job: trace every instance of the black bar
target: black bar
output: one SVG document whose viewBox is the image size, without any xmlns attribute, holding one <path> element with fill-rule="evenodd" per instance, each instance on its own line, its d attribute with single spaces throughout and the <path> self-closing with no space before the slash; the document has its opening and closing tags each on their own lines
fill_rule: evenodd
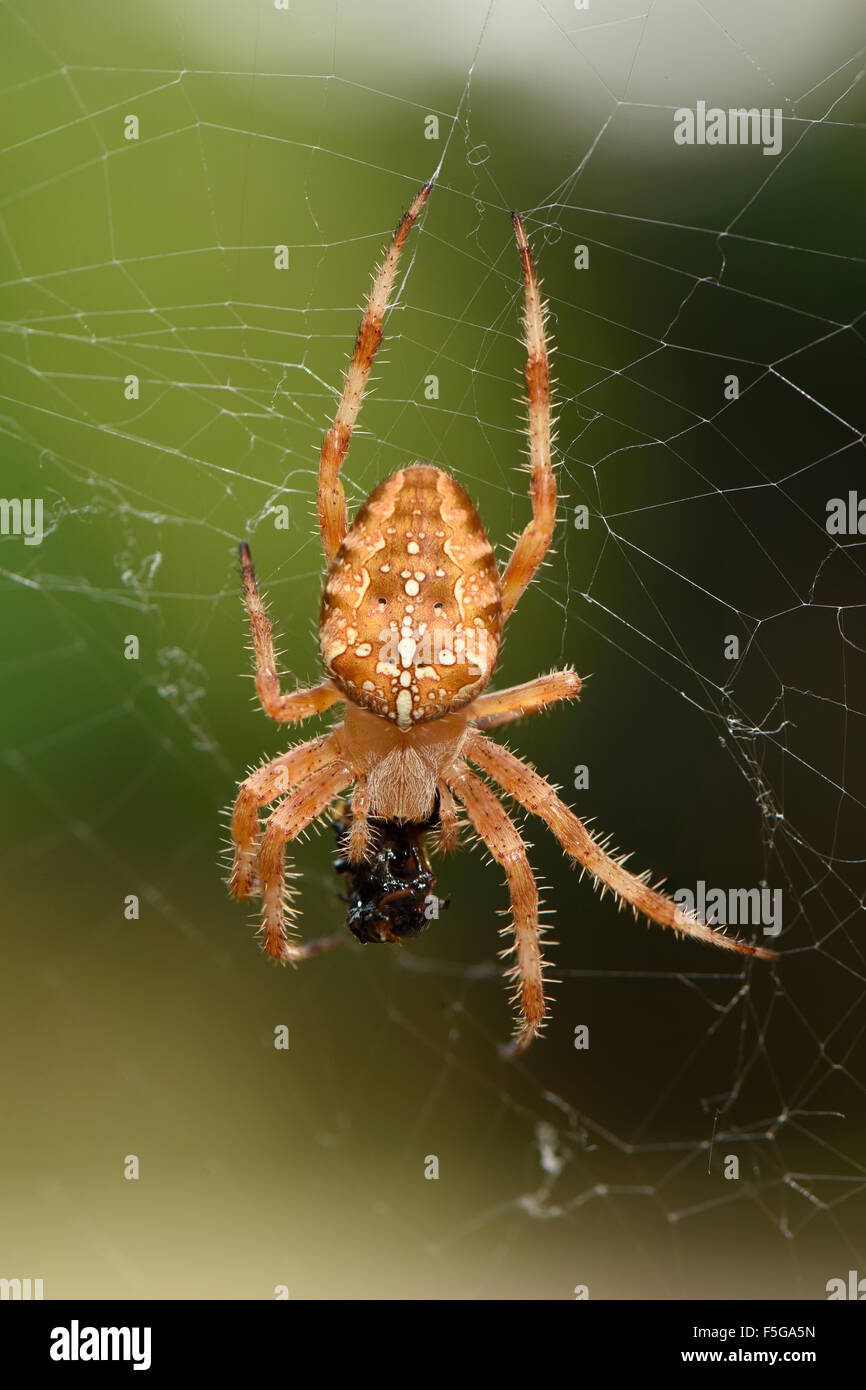
<svg viewBox="0 0 866 1390">
<path fill-rule="evenodd" d="M 5 1301 L 0 1306 L 4 1364 L 18 1367 L 18 1384 L 31 1370 L 57 1378 L 101 1374 L 161 1377 L 167 1372 L 192 1370 L 226 1377 L 235 1372 L 247 1379 L 271 1366 L 295 1382 L 310 1359 L 331 1378 L 342 1354 L 357 1372 L 402 1364 L 394 1359 L 399 1344 L 409 1337 L 427 1380 L 440 1358 L 444 1374 L 453 1380 L 460 1354 L 454 1338 L 483 1360 L 486 1380 L 504 1357 L 509 1371 L 526 1357 L 544 1377 L 564 1358 L 576 1376 L 593 1365 L 610 1373 L 686 1368 L 700 1372 L 703 1366 L 806 1366 L 826 1378 L 831 1372 L 855 1366 L 863 1340 L 864 1320 L 859 1300 L 833 1301 L 654 1302 L 648 1301 L 599 1302 L 575 1300 L 559 1305 L 527 1300 L 523 1312 L 503 1318 L 501 1306 L 483 1303 L 356 1302 L 250 1301 L 228 1303 L 195 1301 Z M 93 1350 L 106 1359 L 88 1359 Z M 469 1369 L 464 1359 L 460 1380 Z"/>
</svg>

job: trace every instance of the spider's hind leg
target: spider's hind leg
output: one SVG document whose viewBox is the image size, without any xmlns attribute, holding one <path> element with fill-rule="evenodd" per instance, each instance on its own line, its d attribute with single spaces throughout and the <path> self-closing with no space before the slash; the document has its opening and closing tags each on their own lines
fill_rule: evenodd
<svg viewBox="0 0 866 1390">
<path fill-rule="evenodd" d="M 329 566 L 332 562 L 347 532 L 347 514 L 344 490 L 339 474 L 347 453 L 374 358 L 383 336 L 383 321 L 404 243 L 432 188 L 428 181 L 418 192 L 412 204 L 398 225 L 378 272 L 364 312 L 334 423 L 325 436 L 320 457 L 318 492 L 318 515 L 325 559 Z"/>
<path fill-rule="evenodd" d="M 528 423 L 531 488 L 532 518 L 516 541 L 502 579 L 504 617 L 508 618 L 542 562 L 550 545 L 556 518 L 557 487 L 552 465 L 552 438 L 550 380 L 547 344 L 546 315 L 527 237 L 520 216 L 512 214 L 517 242 L 523 267 L 525 300 L 524 335 L 527 352 L 527 361 L 524 375 L 527 388 Z"/>
</svg>

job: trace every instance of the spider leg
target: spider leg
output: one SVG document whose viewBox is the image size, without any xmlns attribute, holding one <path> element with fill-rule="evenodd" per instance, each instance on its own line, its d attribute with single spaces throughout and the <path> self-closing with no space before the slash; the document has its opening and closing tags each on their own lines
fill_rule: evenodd
<svg viewBox="0 0 866 1390">
<path fill-rule="evenodd" d="M 446 777 L 447 784 L 464 807 L 471 823 L 495 860 L 504 867 L 510 895 L 513 917 L 514 944 L 501 954 L 515 954 L 517 960 L 507 973 L 516 986 L 512 1001 L 519 1006 L 514 1038 L 502 1055 L 513 1056 L 525 1050 L 542 1026 L 546 1015 L 543 972 L 545 965 L 540 946 L 537 885 L 527 858 L 523 839 L 493 791 L 464 764 L 458 764 Z"/>
<path fill-rule="evenodd" d="M 369 796 L 366 777 L 360 776 L 356 782 L 353 792 L 351 814 L 351 825 L 348 842 L 347 857 L 351 865 L 360 865 L 367 856 L 371 846 L 371 838 L 369 820 Z"/>
<path fill-rule="evenodd" d="M 707 925 L 669 898 L 650 887 L 646 875 L 636 876 L 624 869 L 624 858 L 612 859 L 598 841 L 593 838 L 581 820 L 561 801 L 550 784 L 531 767 L 505 748 L 473 730 L 464 745 L 464 756 L 482 769 L 525 808 L 545 821 L 568 854 L 579 861 L 604 888 L 610 888 L 621 901 L 626 901 L 652 921 L 715 946 L 766 959 L 775 959 L 777 953 L 741 942 Z"/>
<path fill-rule="evenodd" d="M 256 661 L 256 686 L 260 701 L 266 713 L 277 722 L 299 722 L 327 709 L 345 698 L 329 680 L 308 689 L 300 689 L 287 695 L 280 694 L 280 683 L 276 673 L 276 665 L 271 624 L 258 592 L 249 547 L 245 542 L 239 548 L 244 589 L 244 600 L 249 616 Z"/>
<path fill-rule="evenodd" d="M 318 490 L 318 514 L 324 552 L 328 566 L 332 562 L 347 532 L 346 496 L 338 474 L 346 456 L 375 354 L 383 337 L 383 320 L 403 245 L 432 188 L 432 182 L 427 182 L 418 192 L 411 206 L 399 223 L 375 280 L 358 333 L 354 351 L 346 377 L 344 390 L 333 425 L 325 436 L 320 459 Z"/>
<path fill-rule="evenodd" d="M 443 852 L 450 852 L 456 849 L 459 831 L 456 805 L 450 791 L 445 783 L 439 782 L 437 789 L 439 796 L 439 816 L 440 824 L 438 838 L 439 849 Z"/>
<path fill-rule="evenodd" d="M 520 685 L 482 695 L 474 702 L 470 714 L 473 727 L 486 730 L 535 713 L 552 703 L 576 698 L 581 690 L 581 678 L 571 669 L 557 671 Z"/>
<path fill-rule="evenodd" d="M 252 896 L 256 891 L 255 868 L 259 834 L 258 808 L 283 796 L 308 776 L 334 762 L 340 751 L 332 734 L 327 734 L 295 747 L 259 768 L 242 783 L 234 806 L 232 818 L 232 836 L 235 847 L 233 867 L 229 883 L 229 892 L 241 899 Z"/>
<path fill-rule="evenodd" d="M 311 942 L 305 946 L 289 939 L 288 932 L 292 930 L 296 914 L 291 904 L 284 859 L 284 847 L 287 841 L 294 839 L 326 810 L 335 797 L 353 781 L 354 773 L 340 760 L 312 774 L 296 787 L 270 816 L 262 835 L 257 861 L 262 900 L 262 930 L 264 950 L 276 960 L 295 963 L 337 942 L 340 938 Z"/>
<path fill-rule="evenodd" d="M 520 216 L 512 214 L 523 267 L 525 294 L 524 334 L 527 350 L 525 374 L 528 396 L 528 432 L 533 516 L 516 542 L 503 576 L 503 611 L 505 620 L 509 617 L 542 561 L 549 547 L 555 522 L 557 490 L 552 468 L 550 382 L 546 333 L 546 316 L 527 238 Z"/>
</svg>

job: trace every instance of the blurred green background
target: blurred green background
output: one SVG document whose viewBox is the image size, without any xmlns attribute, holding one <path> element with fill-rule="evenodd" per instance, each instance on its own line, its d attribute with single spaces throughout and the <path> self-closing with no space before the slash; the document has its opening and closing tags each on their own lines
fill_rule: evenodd
<svg viewBox="0 0 866 1390">
<path fill-rule="evenodd" d="M 572 3 L 314 4 L 313 0 L 111 4 L 30 0 L 2 7 L 2 495 L 45 499 L 45 540 L 0 537 L 4 772 L 2 1029 L 5 1064 L 0 1277 L 42 1277 L 46 1296 L 191 1297 L 440 1298 L 640 1297 L 823 1297 L 827 1279 L 866 1269 L 863 952 L 865 600 L 861 541 L 825 533 L 826 500 L 862 485 L 863 178 L 862 14 L 846 3 L 709 6 Z M 290 974 L 260 955 L 249 916 L 223 888 L 224 811 L 247 768 L 291 742 L 254 706 L 235 545 L 249 538 L 291 685 L 318 679 L 315 621 L 323 573 L 314 515 L 315 467 L 377 256 L 413 191 L 441 163 L 438 186 L 403 262 L 400 289 L 345 474 L 352 509 L 384 474 L 416 457 L 448 467 L 472 494 L 500 550 L 528 517 L 520 404 L 520 272 L 507 211 L 523 209 L 549 299 L 556 351 L 563 500 L 554 556 L 513 618 L 498 680 L 506 685 L 569 661 L 588 679 L 580 704 L 509 731 L 509 742 L 564 787 L 570 802 L 670 884 L 783 888 L 785 908 L 779 967 L 751 967 L 635 923 L 569 870 L 540 826 L 527 830 L 554 918 L 554 1014 L 546 1037 L 515 1065 L 496 1056 L 511 1020 L 496 958 L 506 899 L 498 872 L 470 850 L 439 864 L 439 890 L 452 904 L 426 935 L 401 951 L 349 945 Z M 697 102 L 783 108 L 784 152 L 674 147 L 672 109 Z M 344 917 L 326 831 L 296 848 L 308 931 L 336 931 Z M 723 398 L 727 374 L 739 376 L 739 400 Z M 740 1179 L 724 1179 L 726 1155 L 740 1158 Z"/>
</svg>

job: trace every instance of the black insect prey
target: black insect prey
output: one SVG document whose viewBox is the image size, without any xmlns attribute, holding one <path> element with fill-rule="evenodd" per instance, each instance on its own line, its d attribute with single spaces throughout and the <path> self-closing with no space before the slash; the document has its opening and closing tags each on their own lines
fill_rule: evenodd
<svg viewBox="0 0 866 1390">
<path fill-rule="evenodd" d="M 345 877 L 347 892 L 343 896 L 347 904 L 346 924 L 351 933 L 363 944 L 397 942 L 419 935 L 447 904 L 433 895 L 436 881 L 424 844 L 425 835 L 439 826 L 438 805 L 429 819 L 422 823 L 375 820 L 371 822 L 373 849 L 368 860 L 358 865 L 352 865 L 342 851 L 351 825 L 351 818 L 345 810 L 331 821 L 341 851 L 334 861 L 334 869 Z"/>
</svg>

